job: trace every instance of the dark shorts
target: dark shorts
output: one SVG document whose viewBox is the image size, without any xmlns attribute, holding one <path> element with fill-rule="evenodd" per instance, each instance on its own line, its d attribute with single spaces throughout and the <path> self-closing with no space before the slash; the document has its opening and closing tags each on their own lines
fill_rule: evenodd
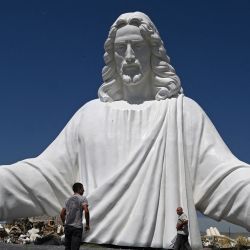
<svg viewBox="0 0 250 250">
<path fill-rule="evenodd" d="M 83 229 L 81 228 L 77 228 L 72 226 L 68 226 L 66 225 L 64 229 L 65 237 L 65 250 L 79 250 L 82 238 Z"/>
</svg>

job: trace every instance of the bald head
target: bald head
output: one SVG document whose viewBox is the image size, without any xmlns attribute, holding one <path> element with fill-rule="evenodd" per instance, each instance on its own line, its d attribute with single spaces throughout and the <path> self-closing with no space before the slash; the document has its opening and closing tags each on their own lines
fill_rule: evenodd
<svg viewBox="0 0 250 250">
<path fill-rule="evenodd" d="M 183 211 L 182 207 L 178 207 L 176 210 L 177 214 L 180 215 L 184 212 Z"/>
</svg>

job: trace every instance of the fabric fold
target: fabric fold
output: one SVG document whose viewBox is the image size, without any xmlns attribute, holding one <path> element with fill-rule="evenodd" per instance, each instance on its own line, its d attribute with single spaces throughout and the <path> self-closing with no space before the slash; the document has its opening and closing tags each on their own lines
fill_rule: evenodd
<svg viewBox="0 0 250 250">
<path fill-rule="evenodd" d="M 21 161 L 9 166 L 0 166 L 0 220 L 46 214 L 53 216 L 58 214 L 61 206 L 70 194 L 73 183 L 78 181 L 83 182 L 90 207 L 91 221 L 91 230 L 84 236 L 83 241 L 89 242 L 127 246 L 142 247 L 168 248 L 172 246 L 172 241 L 176 234 L 176 207 L 182 206 L 189 219 L 190 240 L 193 250 L 201 249 L 200 235 L 196 214 L 196 209 L 209 216 L 218 220 L 224 219 L 250 229 L 250 208 L 246 201 L 250 199 L 250 169 L 248 164 L 240 161 L 230 152 L 213 125 L 202 109 L 194 101 L 182 95 L 177 97 L 159 101 L 154 100 L 135 105 L 120 101 L 109 103 L 103 103 L 98 100 L 91 101 L 82 107 L 73 117 L 52 144 L 38 157 Z"/>
</svg>

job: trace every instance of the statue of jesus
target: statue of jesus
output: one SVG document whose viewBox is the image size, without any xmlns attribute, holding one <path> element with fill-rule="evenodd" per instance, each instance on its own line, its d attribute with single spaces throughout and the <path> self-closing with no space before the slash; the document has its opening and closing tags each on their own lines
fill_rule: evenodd
<svg viewBox="0 0 250 250">
<path fill-rule="evenodd" d="M 122 14 L 111 27 L 108 37 L 105 43 L 104 66 L 102 73 L 103 83 L 98 91 L 99 99 L 91 101 L 79 109 L 53 143 L 38 157 L 21 161 L 9 166 L 0 166 L 0 220 L 45 214 L 57 215 L 65 199 L 71 192 L 71 185 L 78 181 L 85 184 L 91 213 L 91 231 L 84 236 L 84 241 L 105 244 L 140 247 L 169 248 L 176 233 L 176 207 L 183 207 L 189 219 L 189 230 L 192 249 L 201 249 L 200 235 L 196 215 L 196 210 L 217 220 L 223 219 L 250 229 L 250 209 L 248 205 L 250 198 L 250 166 L 239 160 L 231 153 L 202 109 L 192 100 L 184 96 L 179 79 L 171 65 L 159 33 L 149 17 L 140 12 Z"/>
</svg>

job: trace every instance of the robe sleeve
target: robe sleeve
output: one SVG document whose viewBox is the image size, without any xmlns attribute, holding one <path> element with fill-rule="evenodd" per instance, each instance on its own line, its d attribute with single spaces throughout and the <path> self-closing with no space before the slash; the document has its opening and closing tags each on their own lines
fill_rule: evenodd
<svg viewBox="0 0 250 250">
<path fill-rule="evenodd" d="M 223 219 L 235 224 L 242 226 L 250 231 L 250 166 L 236 158 L 231 152 L 223 141 L 216 129 L 203 110 L 192 100 L 186 98 L 183 105 L 184 115 L 184 134 L 187 134 L 185 143 L 187 150 L 187 160 L 191 175 L 194 198 L 196 209 L 200 211 L 204 214 L 214 219 L 219 220 Z"/>
<path fill-rule="evenodd" d="M 66 198 L 68 196 L 72 193 L 71 188 L 72 184 L 76 181 L 78 173 L 77 151 L 78 129 L 79 118 L 81 114 L 81 110 L 79 110 L 68 123 L 59 135 L 52 143 L 42 154 L 35 158 L 24 160 L 11 165 L 0 166 L 0 220 L 10 220 L 15 218 L 35 216 L 47 214 L 52 216 L 57 215 L 63 205 Z"/>
</svg>

